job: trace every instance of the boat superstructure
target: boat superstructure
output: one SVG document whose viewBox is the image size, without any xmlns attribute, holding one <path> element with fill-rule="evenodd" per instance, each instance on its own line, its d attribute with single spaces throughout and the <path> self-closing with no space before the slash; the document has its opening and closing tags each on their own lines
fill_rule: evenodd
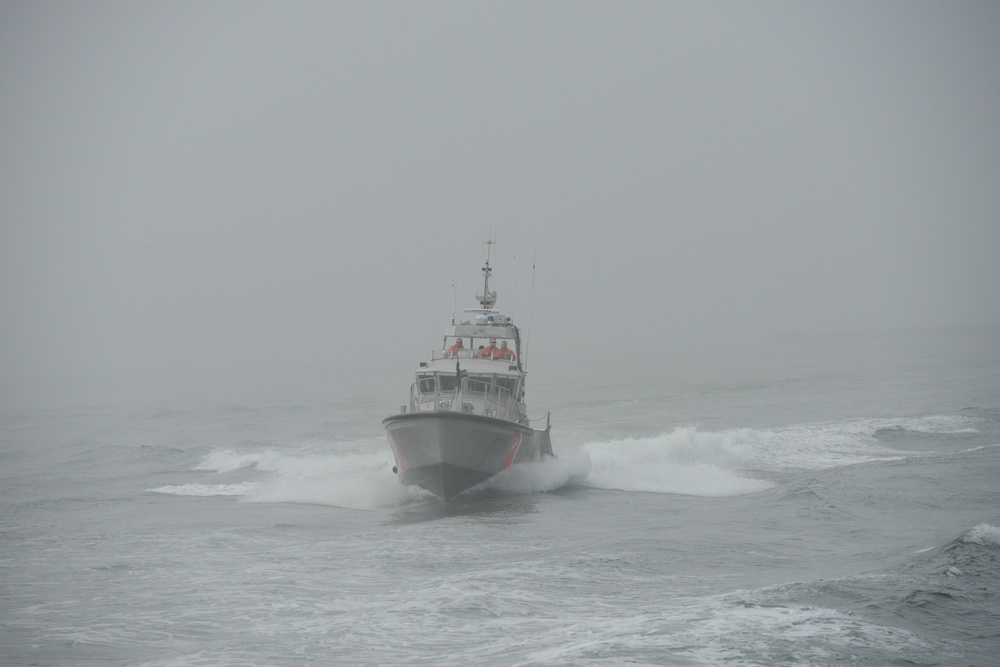
<svg viewBox="0 0 1000 667">
<path fill-rule="evenodd" d="M 395 471 L 404 485 L 419 485 L 447 502 L 459 494 L 514 465 L 552 455 L 548 414 L 537 429 L 528 417 L 524 399 L 526 371 L 522 357 L 522 341 L 519 329 L 508 316 L 495 309 L 496 291 L 490 291 L 490 251 L 493 241 L 488 241 L 481 294 L 477 295 L 478 307 L 464 309 L 468 319 L 445 327 L 441 349 L 431 352 L 430 359 L 420 363 L 410 390 L 409 403 L 383 421 L 396 461 Z"/>
</svg>

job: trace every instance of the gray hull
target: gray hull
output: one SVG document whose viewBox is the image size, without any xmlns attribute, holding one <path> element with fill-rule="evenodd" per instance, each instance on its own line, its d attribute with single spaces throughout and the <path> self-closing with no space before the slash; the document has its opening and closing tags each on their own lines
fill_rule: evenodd
<svg viewBox="0 0 1000 667">
<path fill-rule="evenodd" d="M 463 492 L 515 464 L 539 459 L 542 454 L 551 454 L 548 431 L 537 431 L 521 424 L 495 418 L 444 411 L 400 413 L 382 420 L 395 455 L 397 473 L 402 484 L 419 486 L 433 493 L 446 502 Z"/>
</svg>

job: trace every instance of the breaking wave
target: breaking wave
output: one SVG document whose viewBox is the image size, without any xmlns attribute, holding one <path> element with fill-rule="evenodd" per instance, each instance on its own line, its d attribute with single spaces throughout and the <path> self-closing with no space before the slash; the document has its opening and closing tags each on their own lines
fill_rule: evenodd
<svg viewBox="0 0 1000 667">
<path fill-rule="evenodd" d="M 981 523 L 976 526 L 963 537 L 963 541 L 967 543 L 972 543 L 984 546 L 996 547 L 1000 547 L 1000 528 L 986 523 Z"/>
</svg>

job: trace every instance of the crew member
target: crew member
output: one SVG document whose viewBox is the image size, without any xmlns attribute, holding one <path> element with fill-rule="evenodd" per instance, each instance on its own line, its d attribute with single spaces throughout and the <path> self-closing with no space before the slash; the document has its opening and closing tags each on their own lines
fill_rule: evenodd
<svg viewBox="0 0 1000 667">
<path fill-rule="evenodd" d="M 465 350 L 462 339 L 458 338 L 454 344 L 448 348 L 447 352 L 447 356 L 450 358 L 458 356 L 458 353 Z"/>
<path fill-rule="evenodd" d="M 515 361 L 516 359 L 516 355 L 513 350 L 509 349 L 506 341 L 502 341 L 500 348 L 497 352 L 494 358 L 502 360 Z"/>
<path fill-rule="evenodd" d="M 495 338 L 491 338 L 488 346 L 481 349 L 477 355 L 478 358 L 487 358 L 491 359 L 500 357 L 496 356 L 499 354 L 500 348 L 497 347 Z"/>
</svg>

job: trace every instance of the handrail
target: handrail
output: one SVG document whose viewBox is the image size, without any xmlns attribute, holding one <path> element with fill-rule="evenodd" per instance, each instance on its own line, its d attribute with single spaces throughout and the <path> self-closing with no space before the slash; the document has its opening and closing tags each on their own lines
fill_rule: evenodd
<svg viewBox="0 0 1000 667">
<path fill-rule="evenodd" d="M 516 359 L 500 359 L 495 356 L 491 357 L 477 357 L 479 350 L 467 349 L 463 349 L 449 354 L 446 350 L 431 350 L 431 361 L 446 359 L 481 359 L 489 361 L 497 361 L 507 363 L 512 365 L 516 363 Z"/>
</svg>

